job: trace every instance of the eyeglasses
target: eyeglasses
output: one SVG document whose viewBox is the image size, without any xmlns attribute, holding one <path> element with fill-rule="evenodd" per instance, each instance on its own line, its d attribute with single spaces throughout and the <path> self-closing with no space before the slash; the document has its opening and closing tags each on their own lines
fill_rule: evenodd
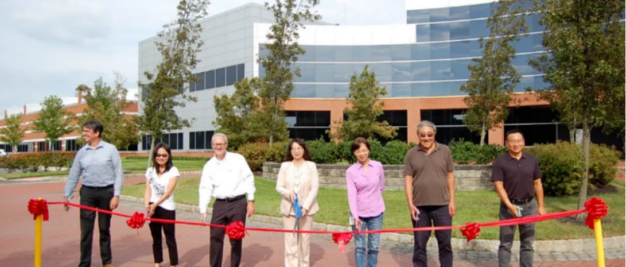
<svg viewBox="0 0 626 267">
<path fill-rule="evenodd" d="M 167 158 L 170 156 L 167 154 L 157 154 L 156 157 L 159 158 Z"/>
<path fill-rule="evenodd" d="M 213 143 L 212 146 L 215 147 L 222 147 L 227 145 L 227 143 Z"/>
<path fill-rule="evenodd" d="M 426 133 L 419 133 L 419 137 L 424 138 L 429 137 L 427 138 L 431 138 L 434 137 L 434 133 L 430 132 Z"/>
</svg>

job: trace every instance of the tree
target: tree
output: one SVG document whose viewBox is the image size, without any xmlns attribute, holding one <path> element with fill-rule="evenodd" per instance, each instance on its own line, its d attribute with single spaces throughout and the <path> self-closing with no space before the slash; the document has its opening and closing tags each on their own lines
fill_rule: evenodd
<svg viewBox="0 0 626 267">
<path fill-rule="evenodd" d="M 253 127 L 251 123 L 254 112 L 258 112 L 259 106 L 259 99 L 256 95 L 263 81 L 255 77 L 251 79 L 245 78 L 240 82 L 234 84 L 236 91 L 229 97 L 226 95 L 214 96 L 214 104 L 217 115 L 216 119 L 212 124 L 217 128 L 217 132 L 223 133 L 229 136 L 229 145 L 236 148 L 255 139 L 261 137 L 258 132 Z"/>
<path fill-rule="evenodd" d="M 198 21 L 207 15 L 208 0 L 180 0 L 177 8 L 178 16 L 175 21 L 163 26 L 163 30 L 157 34 L 159 39 L 155 42 L 157 49 L 161 55 L 161 61 L 156 68 L 156 75 L 146 71 L 144 74 L 149 83 L 138 83 L 142 91 L 143 109 L 143 114 L 136 117 L 141 131 L 151 136 L 148 166 L 151 164 L 152 154 L 156 139 L 161 137 L 163 133 L 181 129 L 190 126 L 193 120 L 183 119 L 176 114 L 175 108 L 184 108 L 187 101 L 196 102 L 197 98 L 185 93 L 188 89 L 188 85 L 199 80 L 194 75 L 193 70 L 199 62 L 196 55 L 204 44 L 200 37 L 202 29 Z"/>
<path fill-rule="evenodd" d="M 0 130 L 0 140 L 10 145 L 13 149 L 14 153 L 18 152 L 17 151 L 17 147 L 25 134 L 25 129 L 21 129 L 20 126 L 22 122 L 22 114 L 13 114 L 5 118 L 5 127 Z"/>
<path fill-rule="evenodd" d="M 41 103 L 42 108 L 37 117 L 33 122 L 33 130 L 40 133 L 42 132 L 46 134 L 45 141 L 52 143 L 57 142 L 59 138 L 74 131 L 74 127 L 70 126 L 71 123 L 74 119 L 75 115 L 64 108 L 62 99 L 54 95 L 45 98 L 44 102 Z M 54 145 L 52 145 L 50 149 L 54 150 Z"/>
<path fill-rule="evenodd" d="M 493 16 L 488 19 L 487 26 L 491 29 L 489 38 L 480 37 L 479 42 L 484 55 L 480 58 L 471 59 L 474 64 L 467 65 L 471 75 L 468 82 L 461 86 L 460 90 L 469 94 L 463 101 L 469 106 L 463 120 L 464 124 L 472 131 L 480 134 L 480 146 L 484 145 L 486 133 L 496 124 L 505 120 L 508 115 L 508 107 L 513 101 L 511 95 L 520 81 L 521 76 L 511 62 L 515 55 L 515 49 L 510 43 L 520 39 L 520 34 L 527 32 L 528 28 L 525 22 L 525 14 L 521 5 L 516 5 L 516 1 L 500 1 L 493 10 Z"/>
<path fill-rule="evenodd" d="M 128 91 L 123 85 L 126 79 L 116 72 L 115 88 L 112 88 L 102 81 L 102 77 L 95 81 L 93 89 L 85 85 L 80 85 L 76 90 L 83 95 L 87 105 L 87 107 L 78 118 L 78 131 L 87 120 L 96 120 L 102 123 L 105 130 L 100 137 L 114 145 L 119 149 L 125 149 L 130 145 L 139 143 L 138 128 L 134 120 L 131 116 L 125 115 L 124 110 L 131 104 L 125 99 Z M 82 137 L 78 139 L 79 144 L 84 144 Z"/>
<path fill-rule="evenodd" d="M 296 41 L 299 37 L 298 30 L 304 27 L 304 21 L 313 22 L 319 20 L 321 16 L 310 12 L 311 8 L 318 4 L 320 0 L 276 0 L 275 4 L 271 6 L 266 2 L 266 8 L 274 12 L 275 23 L 270 28 L 270 32 L 266 36 L 269 41 L 265 48 L 269 50 L 267 58 L 259 59 L 261 65 L 265 71 L 265 76 L 262 78 L 263 82 L 258 93 L 261 100 L 260 109 L 253 117 L 253 123 L 256 123 L 260 134 L 267 137 L 270 145 L 275 141 L 279 141 L 288 138 L 287 124 L 284 111 L 284 102 L 288 100 L 293 89 L 293 82 L 294 74 L 300 77 L 300 72 L 297 67 L 293 73 L 291 67 L 292 62 L 297 61 L 299 55 L 304 54 L 305 50 L 299 46 Z"/>
<path fill-rule="evenodd" d="M 580 191 L 578 208 L 582 209 L 587 196 L 589 162 L 590 132 L 593 127 L 602 127 L 606 129 L 623 126 L 623 122 L 615 124 L 615 118 L 624 118 L 625 63 L 624 50 L 625 28 L 620 23 L 620 16 L 625 7 L 624 2 L 615 0 L 607 1 L 544 0 L 535 2 L 534 8 L 541 16 L 539 23 L 545 26 L 542 43 L 547 51 L 536 60 L 531 61 L 531 66 L 545 74 L 544 79 L 550 86 L 539 92 L 541 98 L 559 107 L 567 106 L 559 111 L 561 118 L 580 118 L 583 131 L 583 147 L 585 172 Z"/>
<path fill-rule="evenodd" d="M 369 72 L 367 65 L 358 78 L 355 74 L 351 78 L 349 90 L 349 94 L 346 100 L 350 108 L 345 108 L 343 113 L 347 115 L 347 119 L 343 121 L 335 121 L 336 133 L 330 136 L 336 140 L 352 140 L 358 137 L 369 138 L 375 137 L 375 135 L 386 138 L 392 138 L 396 136 L 398 128 L 390 126 L 387 121 L 379 122 L 377 118 L 384 113 L 384 103 L 379 102 L 379 97 L 387 94 L 386 88 L 380 86 L 374 72 Z"/>
</svg>

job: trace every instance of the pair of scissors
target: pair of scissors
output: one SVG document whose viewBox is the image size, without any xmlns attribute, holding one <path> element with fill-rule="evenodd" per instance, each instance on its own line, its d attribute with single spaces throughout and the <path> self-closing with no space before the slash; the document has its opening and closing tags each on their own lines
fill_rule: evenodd
<svg viewBox="0 0 626 267">
<path fill-rule="evenodd" d="M 296 197 L 293 201 L 293 205 L 292 207 L 294 210 L 296 219 L 293 232 L 295 235 L 297 230 L 301 230 L 299 228 L 299 223 L 302 216 L 302 207 L 299 203 L 299 198 L 297 193 L 295 193 Z M 299 245 L 299 242 L 300 235 L 298 232 L 297 238 L 298 240 L 297 241 Z"/>
</svg>

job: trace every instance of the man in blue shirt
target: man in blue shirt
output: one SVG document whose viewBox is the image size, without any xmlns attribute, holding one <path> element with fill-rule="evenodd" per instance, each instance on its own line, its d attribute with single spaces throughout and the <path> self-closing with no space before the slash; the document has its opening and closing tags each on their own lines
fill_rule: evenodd
<svg viewBox="0 0 626 267">
<path fill-rule="evenodd" d="M 80 175 L 82 178 L 82 186 L 80 190 L 80 204 L 106 210 L 113 210 L 117 208 L 123 183 L 123 174 L 120 156 L 115 146 L 102 140 L 101 135 L 103 131 L 103 126 L 99 121 L 90 120 L 83 125 L 83 136 L 87 144 L 80 149 L 76 155 L 70 170 L 69 176 L 65 186 L 64 199 L 66 203 L 76 188 Z M 81 257 L 79 267 L 91 266 L 93 231 L 96 215 L 95 211 L 80 210 L 81 236 Z M 100 240 L 100 252 L 103 266 L 110 267 L 112 262 L 110 229 L 111 215 L 103 214 L 98 214 L 98 221 Z"/>
</svg>

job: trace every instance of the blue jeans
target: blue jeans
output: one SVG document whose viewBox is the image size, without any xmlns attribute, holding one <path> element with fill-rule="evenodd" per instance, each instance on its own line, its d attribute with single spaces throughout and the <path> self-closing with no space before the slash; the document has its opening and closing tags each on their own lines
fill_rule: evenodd
<svg viewBox="0 0 626 267">
<path fill-rule="evenodd" d="M 366 247 L 365 234 L 358 234 L 354 236 L 355 240 L 356 252 L 355 250 L 356 266 L 359 267 L 377 267 L 378 250 L 380 241 L 380 234 L 369 234 L 368 238 L 367 247 L 367 266 L 366 263 Z M 382 229 L 383 219 L 383 213 L 376 217 L 364 218 L 359 218 L 362 223 L 360 231 L 369 230 L 378 230 Z M 353 230 L 357 230 L 356 226 L 352 225 Z"/>
</svg>

